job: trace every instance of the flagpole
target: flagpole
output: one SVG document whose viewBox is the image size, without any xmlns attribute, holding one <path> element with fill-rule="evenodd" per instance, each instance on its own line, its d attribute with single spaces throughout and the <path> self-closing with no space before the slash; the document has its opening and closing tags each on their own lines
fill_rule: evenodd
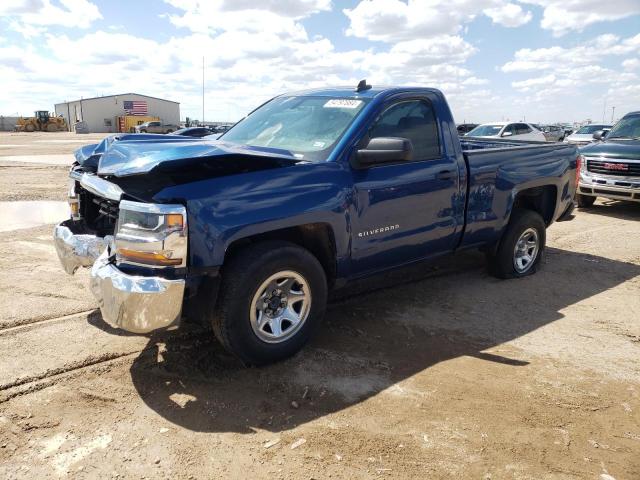
<svg viewBox="0 0 640 480">
<path fill-rule="evenodd" d="M 205 85 L 205 58 L 203 55 L 202 60 L 202 122 L 203 126 L 205 125 L 204 114 L 204 105 Z"/>
</svg>

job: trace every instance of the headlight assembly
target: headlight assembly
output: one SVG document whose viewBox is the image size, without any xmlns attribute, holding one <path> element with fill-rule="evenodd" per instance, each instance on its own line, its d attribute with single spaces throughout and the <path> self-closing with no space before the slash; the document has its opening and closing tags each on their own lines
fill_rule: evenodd
<svg viewBox="0 0 640 480">
<path fill-rule="evenodd" d="M 116 259 L 118 263 L 130 263 L 154 267 L 185 267 L 187 254 L 187 231 L 186 208 L 181 205 L 149 204 L 123 200 L 119 206 L 119 213 L 115 237 Z"/>
</svg>

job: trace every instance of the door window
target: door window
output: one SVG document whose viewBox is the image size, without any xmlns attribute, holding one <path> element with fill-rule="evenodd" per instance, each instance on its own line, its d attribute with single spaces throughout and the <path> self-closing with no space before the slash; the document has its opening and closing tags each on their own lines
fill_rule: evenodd
<svg viewBox="0 0 640 480">
<path fill-rule="evenodd" d="M 528 125 L 523 123 L 518 123 L 520 124 L 516 124 L 516 130 L 518 135 L 522 134 L 526 134 L 531 132 L 532 130 Z"/>
<path fill-rule="evenodd" d="M 504 134 L 509 132 L 513 135 L 516 135 L 517 133 L 516 129 L 515 124 L 510 124 L 506 126 L 502 134 L 503 137 L 504 135 Z"/>
<path fill-rule="evenodd" d="M 411 140 L 413 147 L 413 160 L 417 161 L 431 159 L 440 156 L 440 149 L 436 122 L 432 106 L 427 102 L 420 100 L 399 102 L 385 110 L 370 129 L 369 138 L 386 137 L 399 137 Z"/>
</svg>

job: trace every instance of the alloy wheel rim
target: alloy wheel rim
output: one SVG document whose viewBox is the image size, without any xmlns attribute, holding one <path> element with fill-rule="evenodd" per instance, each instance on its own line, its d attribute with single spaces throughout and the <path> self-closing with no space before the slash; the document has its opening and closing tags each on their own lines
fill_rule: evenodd
<svg viewBox="0 0 640 480">
<path fill-rule="evenodd" d="M 254 294 L 250 309 L 250 321 L 253 331 L 259 339 L 267 343 L 278 343 L 288 340 L 300 330 L 309 315 L 311 303 L 311 294 L 309 285 L 305 278 L 297 272 L 289 271 L 281 271 L 270 276 L 261 284 Z"/>
<path fill-rule="evenodd" d="M 521 235 L 516 243 L 514 250 L 513 263 L 515 270 L 519 273 L 524 273 L 531 269 L 534 264 L 539 252 L 539 236 L 537 231 L 533 228 L 527 228 Z"/>
</svg>

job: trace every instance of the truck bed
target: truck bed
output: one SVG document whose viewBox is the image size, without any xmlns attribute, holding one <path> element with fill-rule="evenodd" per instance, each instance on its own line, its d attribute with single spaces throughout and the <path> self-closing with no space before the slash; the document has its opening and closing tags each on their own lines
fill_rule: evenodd
<svg viewBox="0 0 640 480">
<path fill-rule="evenodd" d="M 518 191 L 535 188 L 552 188 L 557 210 L 546 220 L 549 224 L 561 214 L 571 200 L 571 182 L 574 182 L 576 163 L 576 148 L 568 144 L 530 141 L 496 140 L 463 137 L 460 142 L 468 172 L 468 192 L 465 233 L 462 243 L 463 247 L 490 243 L 498 238 L 508 219 L 514 199 Z"/>
<path fill-rule="evenodd" d="M 547 142 L 527 141 L 522 141 L 498 138 L 492 139 L 473 137 L 461 137 L 460 141 L 463 151 L 491 149 L 498 149 L 512 147 L 520 147 L 528 145 L 544 145 L 548 144 Z"/>
</svg>

